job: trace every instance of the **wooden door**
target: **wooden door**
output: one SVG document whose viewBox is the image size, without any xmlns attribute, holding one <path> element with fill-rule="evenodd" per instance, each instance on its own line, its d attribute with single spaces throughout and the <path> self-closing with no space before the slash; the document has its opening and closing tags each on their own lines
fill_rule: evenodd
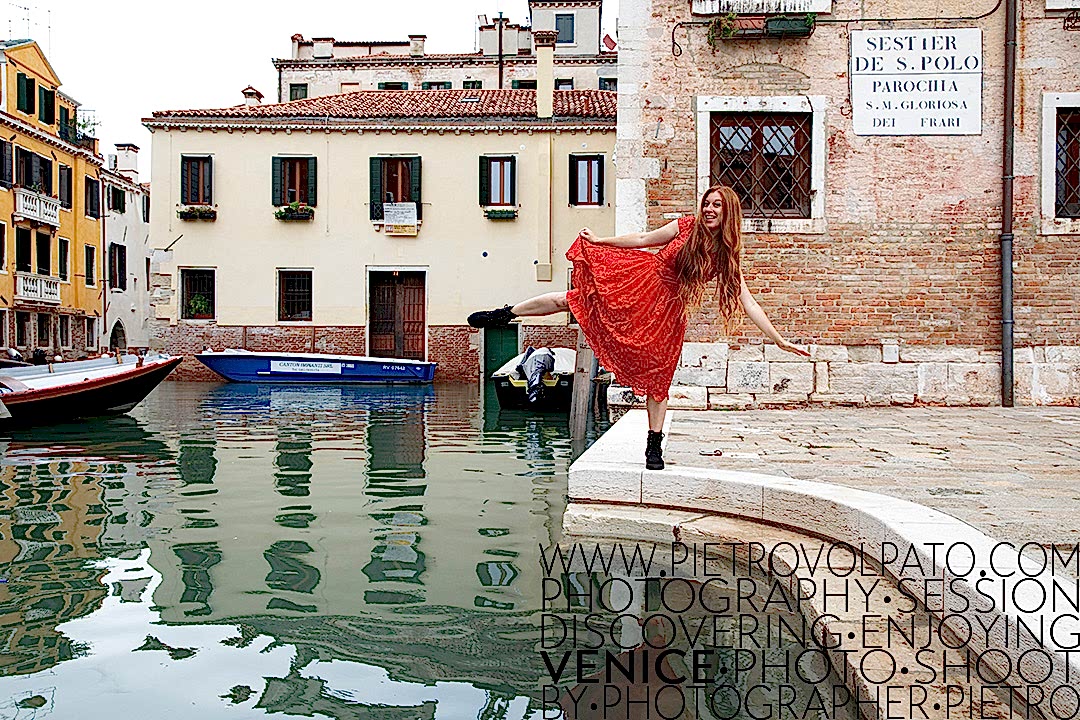
<svg viewBox="0 0 1080 720">
<path fill-rule="evenodd" d="M 370 273 L 370 288 L 369 311 L 371 340 L 370 350 L 371 356 L 425 360 L 426 321 L 425 276 L 424 272 L 388 271 Z"/>
</svg>

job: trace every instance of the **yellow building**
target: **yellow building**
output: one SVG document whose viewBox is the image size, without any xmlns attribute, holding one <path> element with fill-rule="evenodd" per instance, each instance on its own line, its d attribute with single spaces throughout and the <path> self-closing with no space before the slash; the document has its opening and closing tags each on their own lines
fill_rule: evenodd
<svg viewBox="0 0 1080 720">
<path fill-rule="evenodd" d="M 99 173 L 102 163 L 96 140 L 78 128 L 78 103 L 58 90 L 61 82 L 36 42 L 29 40 L 0 41 L 0 211 L 0 348 L 15 347 L 26 356 L 38 347 L 71 360 L 98 346 L 103 305 L 101 233 L 102 197 Z"/>
</svg>

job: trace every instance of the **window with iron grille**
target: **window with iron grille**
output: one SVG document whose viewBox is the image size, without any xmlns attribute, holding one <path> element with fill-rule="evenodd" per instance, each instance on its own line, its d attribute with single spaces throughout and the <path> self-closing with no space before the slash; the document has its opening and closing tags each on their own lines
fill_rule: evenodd
<svg viewBox="0 0 1080 720">
<path fill-rule="evenodd" d="M 52 343 L 52 316 L 44 313 L 37 313 L 37 332 L 36 343 L 38 347 L 45 348 L 51 347 Z"/>
<path fill-rule="evenodd" d="M 71 337 L 71 329 L 70 316 L 66 315 L 60 315 L 58 318 L 58 331 L 59 343 L 62 348 L 69 348 L 72 346 Z"/>
<path fill-rule="evenodd" d="M 1059 108 L 1057 114 L 1056 143 L 1055 216 L 1059 218 L 1080 218 L 1080 108 Z"/>
<path fill-rule="evenodd" d="M 215 270 L 209 269 L 181 269 L 181 319 L 212 319 L 215 315 Z"/>
<path fill-rule="evenodd" d="M 289 271 L 281 270 L 279 274 L 279 321 L 312 321 L 312 271 Z"/>
<path fill-rule="evenodd" d="M 710 143 L 710 185 L 720 184 L 732 187 L 740 197 L 745 218 L 811 218 L 812 144 L 812 113 L 738 113 L 716 112 L 711 114 Z"/>
<path fill-rule="evenodd" d="M 27 348 L 30 343 L 30 338 L 31 324 L 30 313 L 15 311 L 15 341 L 16 347 L 23 348 Z"/>
</svg>

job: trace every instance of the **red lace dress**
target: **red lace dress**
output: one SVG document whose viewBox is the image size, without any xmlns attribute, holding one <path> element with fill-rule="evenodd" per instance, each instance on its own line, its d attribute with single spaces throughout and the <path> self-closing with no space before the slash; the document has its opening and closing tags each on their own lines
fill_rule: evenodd
<svg viewBox="0 0 1080 720">
<path fill-rule="evenodd" d="M 567 295 L 568 304 L 602 366 L 612 372 L 619 383 L 631 387 L 636 395 L 646 395 L 658 401 L 666 400 L 673 376 L 679 362 L 686 325 L 686 306 L 679 296 L 674 266 L 675 255 L 686 240 L 694 224 L 694 216 L 684 216 L 678 220 L 678 236 L 656 252 L 587 243 L 579 237 L 565 254 L 573 263 L 572 288 Z"/>
</svg>

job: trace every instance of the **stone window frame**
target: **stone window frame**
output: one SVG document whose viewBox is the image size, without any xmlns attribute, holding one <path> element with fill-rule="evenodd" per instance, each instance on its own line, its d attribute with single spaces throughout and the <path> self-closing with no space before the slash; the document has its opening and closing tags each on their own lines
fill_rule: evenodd
<svg viewBox="0 0 1080 720">
<path fill-rule="evenodd" d="M 696 96 L 694 104 L 696 114 L 698 194 L 694 205 L 710 185 L 710 143 L 711 115 L 715 112 L 742 113 L 751 112 L 800 113 L 811 113 L 811 218 L 743 218 L 743 233 L 798 234 L 824 234 L 827 230 L 825 210 L 826 120 L 827 96 L 794 95 L 790 96 Z"/>
<path fill-rule="evenodd" d="M 1080 107 L 1080 92 L 1070 92 L 1054 93 L 1044 92 L 1042 100 L 1041 155 L 1040 181 L 1041 185 L 1041 211 L 1040 234 L 1047 235 L 1080 234 L 1080 218 L 1056 218 L 1056 180 L 1057 116 L 1059 108 L 1068 107 Z"/>
</svg>

